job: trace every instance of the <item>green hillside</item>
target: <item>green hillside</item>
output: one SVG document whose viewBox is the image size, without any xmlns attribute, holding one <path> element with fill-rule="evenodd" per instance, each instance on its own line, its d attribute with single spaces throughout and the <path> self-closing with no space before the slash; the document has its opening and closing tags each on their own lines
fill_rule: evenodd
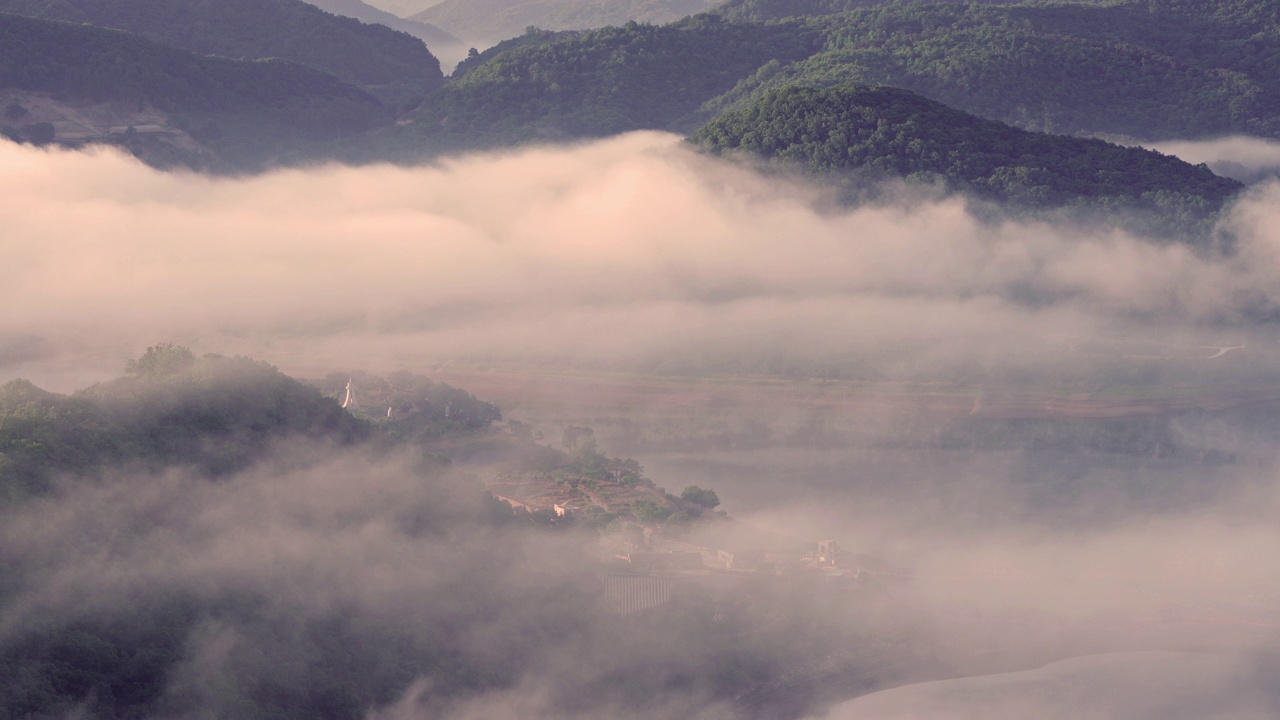
<svg viewBox="0 0 1280 720">
<path fill-rule="evenodd" d="M 50 97 L 66 105 L 113 104 L 129 111 L 152 108 L 170 118 L 175 132 L 185 133 L 214 155 L 204 158 L 175 146 L 164 147 L 164 133 L 146 139 L 133 135 L 116 139 L 134 144 L 140 155 L 159 164 L 179 164 L 229 169 L 257 166 L 278 154 L 362 132 L 388 120 L 389 112 L 373 96 L 328 74 L 283 61 L 241 61 L 201 56 L 166 46 L 124 32 L 0 13 L 0 90 L 24 91 Z M 20 122 L 7 117 L 29 112 L 19 104 L 10 107 L 0 125 Z"/>
<path fill-rule="evenodd" d="M 487 61 L 460 69 L 463 75 L 429 98 L 411 123 L 382 139 L 383 144 L 403 150 L 442 150 L 503 146 L 538 140 L 557 140 L 602 136 L 637 129 L 693 129 L 687 117 L 709 98 L 720 94 L 771 58 L 800 59 L 818 49 L 818 37 L 797 22 L 767 25 L 727 23 L 705 14 L 666 26 L 636 24 L 578 33 L 532 33 L 507 47 L 497 48 Z"/>
<path fill-rule="evenodd" d="M 785 167 L 799 166 L 808 172 L 832 177 L 854 190 L 870 181 L 898 178 L 933 184 L 1019 208 L 1035 210 L 1070 208 L 1157 215 L 1164 231 L 1195 227 L 1202 228 L 1242 185 L 1215 175 L 1206 168 L 1143 149 L 1121 147 L 1097 140 L 1030 132 L 968 114 L 900 89 L 851 85 L 824 89 L 790 87 L 767 93 L 751 105 L 710 122 L 692 136 L 691 141 L 715 154 L 748 153 Z"/>
<path fill-rule="evenodd" d="M 803 714 L 820 710 L 827 657 L 856 646 L 857 677 L 870 677 L 894 647 L 903 620 L 883 612 L 886 583 L 836 583 L 816 574 L 779 585 L 772 572 L 728 585 L 679 584 L 658 607 L 626 615 L 607 596 L 601 575 L 632 567 L 612 554 L 642 531 L 608 511 L 584 516 L 598 522 L 548 522 L 499 500 L 439 455 L 424 453 L 419 438 L 491 436 L 542 451 L 528 470 L 553 487 L 647 486 L 639 464 L 598 454 L 588 428 L 574 427 L 571 456 L 490 427 L 497 410 L 454 388 L 393 375 L 380 391 L 365 383 L 365 398 L 392 401 L 405 419 L 358 420 L 316 389 L 250 359 L 204 356 L 163 344 L 131 363 L 128 376 L 66 396 L 17 380 L 0 385 L 0 609 L 7 622 L 0 644 L 0 719 L 184 717 L 360 720 L 408 709 L 430 717 L 451 717 L 450 709 L 504 701 L 532 681 L 547 688 L 548 698 L 520 717 L 582 719 L 621 717 L 684 720 L 707 708 L 745 717 L 762 687 L 800 688 Z M 710 509 L 720 498 L 693 486 L 685 494 Z M 664 514 L 661 505 L 633 502 L 631 511 L 650 518 Z M 732 526 L 709 512 L 712 531 Z M 915 660 L 913 653 L 895 653 L 895 665 Z"/>
<path fill-rule="evenodd" d="M 238 59 L 279 58 L 324 71 L 363 88 L 390 102 L 410 103 L 438 87 L 443 81 L 438 61 L 418 39 L 379 25 L 366 25 L 354 19 L 332 15 L 300 0 L 0 0 L 0 11 L 131 31 L 156 41 L 204 55 L 217 55 Z"/>
<path fill-rule="evenodd" d="M 1126 2 L 1005 5 L 961 4 L 886 4 L 810 21 L 821 24 L 826 40 L 824 51 L 804 61 L 771 69 L 703 108 L 703 117 L 710 118 L 767 90 L 793 83 L 817 87 L 859 82 L 903 87 L 970 112 L 1030 129 L 1071 134 L 1108 134 L 1148 140 L 1207 137 L 1236 132 L 1280 138 L 1280 79 L 1273 70 L 1280 65 L 1280 27 L 1277 4 L 1261 0 L 1236 0 L 1220 3 L 1207 0 L 1131 0 Z M 786 13 L 781 3 L 753 0 L 722 7 L 730 17 L 769 17 Z M 838 9 L 857 2 L 804 2 L 798 9 Z M 767 12 L 736 12 L 744 7 L 774 9 Z"/>
</svg>

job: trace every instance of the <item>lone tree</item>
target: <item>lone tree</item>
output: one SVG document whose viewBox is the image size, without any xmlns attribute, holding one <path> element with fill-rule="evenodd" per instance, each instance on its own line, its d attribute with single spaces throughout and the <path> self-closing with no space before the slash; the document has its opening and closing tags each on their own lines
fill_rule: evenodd
<svg viewBox="0 0 1280 720">
<path fill-rule="evenodd" d="M 686 487 L 681 494 L 681 499 L 694 503 L 708 509 L 717 507 L 721 503 L 715 491 L 710 489 L 703 489 L 695 485 Z"/>
</svg>

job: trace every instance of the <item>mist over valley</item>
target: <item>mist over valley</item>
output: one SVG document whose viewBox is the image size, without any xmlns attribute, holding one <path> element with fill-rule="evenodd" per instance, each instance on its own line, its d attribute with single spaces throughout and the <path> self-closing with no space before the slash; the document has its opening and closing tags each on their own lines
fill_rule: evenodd
<svg viewBox="0 0 1280 720">
<path fill-rule="evenodd" d="M 392 30 L 288 0 L 205 4 L 168 0 L 151 15 L 129 0 L 0 4 L 0 115 L 0 236 L 7 276 L 0 288 L 0 719 L 90 717 L 863 719 L 1033 717 L 1263 718 L 1277 714 L 1280 523 L 1280 195 L 1273 80 L 1276 9 L 1262 0 L 1032 4 L 731 1 L 701 14 L 642 22 L 673 3 L 574 5 L 462 55 L 463 28 L 513 20 L 449 4 L 378 3 L 418 24 L 400 24 L 356 3 L 329 6 Z"/>
</svg>

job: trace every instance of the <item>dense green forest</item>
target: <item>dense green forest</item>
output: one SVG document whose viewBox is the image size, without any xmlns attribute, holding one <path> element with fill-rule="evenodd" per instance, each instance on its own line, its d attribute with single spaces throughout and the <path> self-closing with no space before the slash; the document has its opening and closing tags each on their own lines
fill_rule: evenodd
<svg viewBox="0 0 1280 720">
<path fill-rule="evenodd" d="M 171 116 L 174 125 L 214 152 L 214 157 L 191 156 L 189 151 L 141 146 L 136 149 L 146 158 L 163 165 L 167 159 L 183 165 L 227 169 L 257 166 L 284 152 L 362 132 L 386 122 L 393 115 L 375 97 L 328 74 L 281 60 L 241 61 L 202 56 L 156 43 L 124 32 L 0 13 L 0 88 L 42 93 L 69 104 L 115 103 L 136 109 L 153 108 Z M 117 136 L 116 141 L 128 144 L 163 141 L 135 136 Z M 4 118 L 0 125 L 18 121 Z"/>
<path fill-rule="evenodd" d="M 1280 133 L 1280 83 L 1270 69 L 1280 64 L 1280 32 L 1274 9 L 1259 0 L 1236 0 L 1226 3 L 1125 0 L 1103 3 L 893 3 L 817 0 L 798 4 L 745 0 L 662 27 L 635 24 L 589 32 L 529 31 L 462 62 L 450 83 L 421 107 L 413 124 L 381 139 L 397 152 L 426 149 L 431 152 L 599 136 L 634 129 L 663 129 L 687 132 L 727 111 L 743 108 L 768 91 L 788 86 L 829 87 L 853 82 L 901 87 L 971 113 L 1028 129 L 1072 135 L 1097 135 L 1145 140 L 1184 139 L 1241 133 L 1270 137 Z"/>
<path fill-rule="evenodd" d="M 713 116 L 768 89 L 793 84 L 820 87 L 856 82 L 902 87 L 969 112 L 1030 129 L 1071 134 L 1112 134 L 1147 140 L 1206 137 L 1237 132 L 1276 138 L 1280 132 L 1280 84 L 1273 70 L 1280 61 L 1280 30 L 1275 3 L 1258 0 L 1172 2 L 1168 0 L 1128 0 L 1105 3 L 1031 3 L 1016 5 L 893 3 L 810 20 L 824 28 L 825 50 L 801 62 L 776 67 L 745 80 L 738 88 L 704 107 L 704 117 Z M 728 17 L 769 17 L 786 13 L 778 3 L 754 2 L 724 6 Z M 733 10 L 747 7 L 774 8 L 753 14 Z M 841 9 L 846 3 L 828 2 L 812 4 Z"/>
<path fill-rule="evenodd" d="M 300 0 L 0 0 L 0 11 L 124 30 L 194 53 L 240 59 L 279 58 L 324 71 L 359 86 L 393 104 L 411 105 L 444 82 L 438 61 L 417 38 L 377 25 L 366 25 L 354 19 L 332 15 Z"/>
<path fill-rule="evenodd" d="M 551 35 L 548 42 L 520 43 L 496 53 L 432 96 L 417 113 L 413 123 L 388 136 L 384 141 L 401 150 L 478 148 L 501 146 L 537 140 L 560 140 L 602 136 L 635 129 L 693 129 L 686 119 L 703 101 L 732 87 L 738 79 L 773 58 L 800 59 L 819 49 L 820 38 L 799 23 L 737 24 L 702 15 L 663 27 L 635 23 L 594 31 Z"/>
<path fill-rule="evenodd" d="M 1241 186 L 1238 182 L 1216 176 L 1206 168 L 1143 149 L 1121 147 L 1097 140 L 1030 132 L 968 114 L 900 89 L 851 85 L 824 89 L 789 87 L 767 93 L 750 107 L 717 118 L 694 134 L 691 141 L 717 154 L 742 152 L 853 184 L 898 177 L 943 186 L 1016 207 L 1034 208 L 1092 207 L 1109 211 L 1129 210 L 1156 213 L 1169 230 L 1204 225 Z"/>
</svg>

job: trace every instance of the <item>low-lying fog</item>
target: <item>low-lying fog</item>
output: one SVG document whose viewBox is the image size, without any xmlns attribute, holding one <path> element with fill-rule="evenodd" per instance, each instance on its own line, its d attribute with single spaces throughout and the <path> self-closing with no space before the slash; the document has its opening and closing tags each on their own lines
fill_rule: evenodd
<svg viewBox="0 0 1280 720">
<path fill-rule="evenodd" d="M 1280 183 L 1251 188 L 1222 220 L 1222 247 L 1195 248 L 1111 231 L 1031 222 L 980 223 L 959 199 L 836 209 L 820 189 L 698 156 L 669 134 L 638 133 L 583 145 L 457 158 L 426 167 L 320 167 L 231 180 L 157 172 L 113 151 L 69 152 L 0 144 L 0 232 L 6 280 L 0 287 L 0 373 L 64 392 L 113 375 L 150 343 L 173 340 L 203 352 L 250 354 L 303 377 L 342 369 L 435 371 L 551 434 L 569 422 L 592 424 L 606 453 L 637 456 L 660 486 L 715 486 L 730 514 L 807 540 L 825 536 L 914 569 L 914 598 L 929 626 L 904 631 L 905 642 L 935 643 L 993 676 L 920 685 L 870 695 L 833 710 L 830 718 L 1271 717 L 1280 709 L 1274 690 L 1280 547 L 1275 443 L 1279 438 Z M 341 471 L 284 468 L 275 487 L 262 470 L 215 489 L 192 487 L 179 475 L 154 478 L 140 497 L 91 488 L 50 503 L 0 533 L 48 582 L 0 615 L 0 634 L 31 612 L 89 598 L 108 606 L 149 582 L 198 588 L 225 583 L 279 589 L 282 604 L 350 603 L 378 634 L 420 596 L 445 597 L 444 615 L 468 592 L 493 594 L 490 617 L 515 626 L 564 616 L 513 607 L 523 574 L 469 585 L 466 555 L 414 570 L 416 553 L 432 553 L 433 538 L 403 538 L 379 518 L 407 502 L 428 502 L 389 461 L 379 461 L 368 492 L 352 493 Z M 448 709 L 460 717 L 555 717 L 553 693 L 590 659 L 609 655 L 596 637 L 563 643 L 508 693 Z M 248 641 L 234 629 L 205 627 L 178 682 L 198 682 Z M 565 398 L 493 397 L 457 378 L 492 378 L 498 367 L 505 382 L 564 388 Z M 650 390 L 601 399 L 592 388 L 628 386 L 637 377 L 666 378 L 694 400 L 662 406 Z M 140 535 L 110 559 L 94 553 L 103 538 L 149 519 L 166 532 Z M 1244 162 L 1230 144 L 1165 146 L 1190 160 Z M 370 717 L 419 717 L 444 710 L 420 703 L 418 684 L 401 702 Z M 506 652 L 491 628 L 458 641 L 482 654 Z M 677 641 L 650 654 L 693 652 Z M 523 553 L 561 552 L 553 540 Z M 522 643 L 520 661 L 542 656 Z"/>
<path fill-rule="evenodd" d="M 466 357 L 544 359 L 627 368 L 658 361 L 749 369 L 829 361 L 875 377 L 921 377 L 970 361 L 996 367 L 1039 355 L 1031 364 L 1052 371 L 1062 344 L 1101 335 L 1166 344 L 1241 345 L 1253 332 L 1235 321 L 1271 316 L 1280 297 L 1277 187 L 1258 188 L 1243 199 L 1225 224 L 1239 240 L 1236 252 L 1227 258 L 1109 232 L 1010 222 L 989 227 L 970 218 L 961 200 L 911 203 L 842 211 L 825 206 L 814 190 L 699 157 L 668 135 L 640 133 L 573 147 L 461 158 L 430 167 L 322 167 L 234 180 L 158 172 L 114 152 L 45 151 L 11 144 L 0 145 L 0 195 L 8 277 L 0 296 L 5 371 L 39 374 L 57 386 L 58 357 L 101 358 L 104 375 L 157 337 L 263 353 L 287 367 L 303 362 L 354 361 L 385 365 Z"/>
<path fill-rule="evenodd" d="M 1280 175 L 1280 142 L 1252 137 L 1226 137 L 1208 141 L 1178 141 L 1149 144 L 1150 148 L 1195 164 L 1205 163 L 1217 174 L 1249 183 L 1255 183 L 1273 179 Z"/>
</svg>

